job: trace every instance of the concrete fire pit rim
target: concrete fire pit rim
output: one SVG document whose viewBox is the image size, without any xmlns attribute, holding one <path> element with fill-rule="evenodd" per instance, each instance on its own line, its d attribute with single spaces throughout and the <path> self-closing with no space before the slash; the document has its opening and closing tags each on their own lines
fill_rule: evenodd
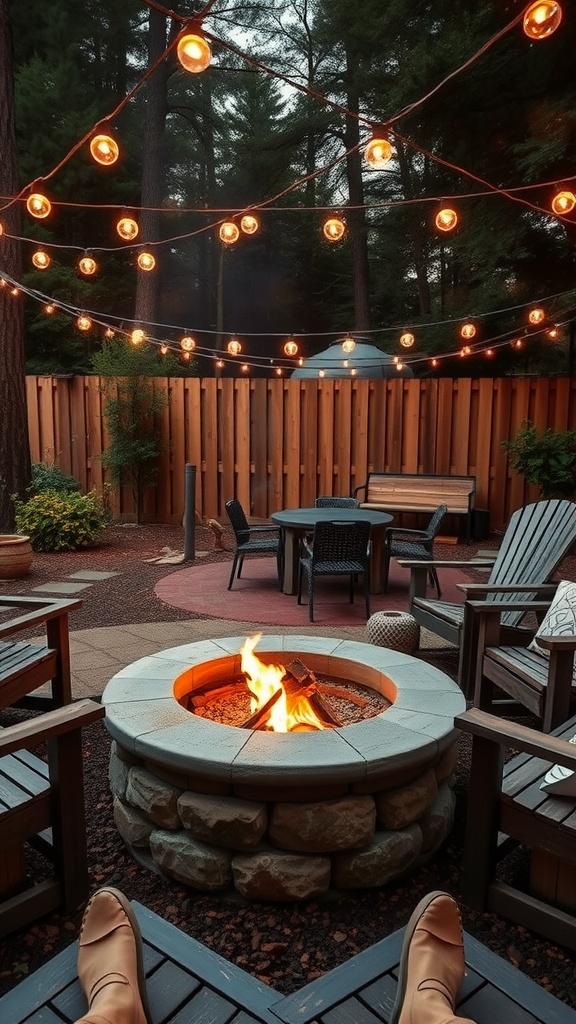
<svg viewBox="0 0 576 1024">
<path fill-rule="evenodd" d="M 341 730 L 328 730 L 324 733 L 282 734 L 253 733 L 231 726 L 225 726 L 191 715 L 173 699 L 173 681 L 184 670 L 204 662 L 237 654 L 246 637 L 227 637 L 181 645 L 136 661 L 116 674 L 107 685 L 101 698 L 106 710 L 106 726 L 121 746 L 154 762 L 191 774 L 200 772 L 213 779 L 245 782 L 257 779 L 262 784 L 288 785 L 296 781 L 302 786 L 309 772 L 311 785 L 322 779 L 351 782 L 372 775 L 375 762 L 404 760 L 406 756 L 403 734 L 411 734 L 414 758 L 431 757 L 445 748 L 447 737 L 452 736 L 454 715 L 465 709 L 465 698 L 455 683 L 437 669 L 400 652 L 360 642 L 289 634 L 281 636 L 263 635 L 256 648 L 256 653 L 293 652 L 305 657 L 306 653 L 360 662 L 390 678 L 398 691 L 398 709 L 403 708 L 401 724 L 385 713 Z M 402 690 L 410 691 L 409 707 L 403 707 Z M 397 748 L 397 755 L 383 753 L 390 748 Z"/>
</svg>

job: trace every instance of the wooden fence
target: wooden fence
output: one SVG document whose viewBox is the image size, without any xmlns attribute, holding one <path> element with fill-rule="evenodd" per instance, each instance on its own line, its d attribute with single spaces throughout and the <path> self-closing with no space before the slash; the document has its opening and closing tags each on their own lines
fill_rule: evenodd
<svg viewBox="0 0 576 1024">
<path fill-rule="evenodd" d="M 385 380 L 176 379 L 155 379 L 154 386 L 166 392 L 168 401 L 160 422 L 165 451 L 161 457 L 158 485 L 146 494 L 143 522 L 180 523 L 184 512 L 186 463 L 196 465 L 196 506 L 202 515 L 225 520 L 224 502 L 235 494 L 252 516 L 265 518 L 280 508 L 311 506 L 318 494 L 347 495 L 365 481 L 368 470 L 474 475 L 477 480 L 476 507 L 489 510 L 492 528 L 502 529 L 514 509 L 538 497 L 537 490 L 509 469 L 501 441 L 513 437 L 525 419 L 531 419 L 539 430 L 549 426 L 558 431 L 576 427 L 576 378 L 544 378 Z M 27 377 L 28 414 L 32 460 L 52 462 L 78 479 L 84 489 L 102 489 L 108 478 L 99 458 L 107 440 L 104 400 L 99 377 L 44 377 Z M 136 518 L 133 496 L 126 487 L 113 492 L 114 516 L 127 521 Z"/>
</svg>

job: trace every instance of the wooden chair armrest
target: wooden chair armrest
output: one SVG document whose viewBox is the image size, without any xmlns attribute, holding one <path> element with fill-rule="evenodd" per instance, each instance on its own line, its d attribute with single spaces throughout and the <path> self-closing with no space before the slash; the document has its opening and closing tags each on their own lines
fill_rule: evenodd
<svg viewBox="0 0 576 1024">
<path fill-rule="evenodd" d="M 543 759 L 576 770 L 576 745 L 552 734 L 546 734 L 490 714 L 474 707 L 455 717 L 454 722 L 456 727 L 462 731 L 492 742 L 500 746 L 505 746 Z M 576 720 L 574 726 L 576 730 Z"/>
<path fill-rule="evenodd" d="M 54 739 L 63 734 L 80 729 L 104 717 L 105 707 L 91 700 L 84 699 L 46 713 L 33 719 L 27 720 L 8 727 L 0 731 L 0 756 L 11 753 L 22 748 L 29 749 L 45 741 Z"/>
<path fill-rule="evenodd" d="M 354 489 L 352 496 L 352 497 L 356 498 L 357 494 L 362 491 L 366 491 L 367 486 L 367 482 L 363 483 L 365 484 L 360 485 Z"/>
<path fill-rule="evenodd" d="M 539 636 L 537 640 L 538 645 L 549 651 L 576 651 L 576 635 L 568 636 Z"/>
<path fill-rule="evenodd" d="M 417 570 L 419 569 L 429 571 L 430 566 L 449 568 L 459 568 L 463 569 L 470 568 L 475 569 L 484 567 L 482 562 L 478 561 L 440 560 L 435 559 L 423 561 L 421 560 L 414 560 L 398 559 L 398 562 L 402 567 Z M 492 567 L 493 563 L 491 561 L 486 563 L 486 567 Z"/>
<path fill-rule="evenodd" d="M 495 616 L 499 616 L 505 611 L 524 611 L 527 613 L 531 611 L 535 613 L 540 612 L 546 612 L 550 606 L 550 602 L 542 601 L 489 601 L 467 600 L 465 603 L 466 607 L 476 614 L 482 617 Z"/>
<path fill-rule="evenodd" d="M 49 600 L 38 598 L 32 598 L 0 596 L 0 606 L 5 605 L 21 608 L 27 613 L 6 621 L 0 624 L 0 638 L 12 635 L 19 631 L 66 616 L 69 612 L 82 607 L 82 601 L 78 599 Z"/>
<path fill-rule="evenodd" d="M 536 593 L 551 597 L 547 602 L 549 606 L 557 588 L 557 583 L 547 584 L 498 584 L 465 582 L 456 584 L 459 589 L 477 594 L 484 593 Z"/>
</svg>

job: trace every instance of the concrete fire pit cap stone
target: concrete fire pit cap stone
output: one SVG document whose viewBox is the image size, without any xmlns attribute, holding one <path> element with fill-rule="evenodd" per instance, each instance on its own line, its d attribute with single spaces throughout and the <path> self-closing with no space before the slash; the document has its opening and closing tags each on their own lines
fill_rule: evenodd
<svg viewBox="0 0 576 1024">
<path fill-rule="evenodd" d="M 184 673 L 211 661 L 234 659 L 227 669 L 232 672 L 240 671 L 239 652 L 245 638 L 236 636 L 198 642 L 167 649 L 128 665 L 109 681 L 103 695 L 108 731 L 122 746 L 145 759 L 191 775 L 199 773 L 221 781 L 287 786 L 326 781 L 352 783 L 389 770 L 429 762 L 458 737 L 453 725 L 454 717 L 465 709 L 465 698 L 457 685 L 442 672 L 410 656 L 369 644 L 322 637 L 290 635 L 263 635 L 254 652 L 264 660 L 287 662 L 298 655 L 317 673 L 363 677 L 395 702 L 386 712 L 359 723 L 320 732 L 283 734 L 255 731 L 222 725 L 189 713 L 174 698 L 175 681 Z"/>
</svg>

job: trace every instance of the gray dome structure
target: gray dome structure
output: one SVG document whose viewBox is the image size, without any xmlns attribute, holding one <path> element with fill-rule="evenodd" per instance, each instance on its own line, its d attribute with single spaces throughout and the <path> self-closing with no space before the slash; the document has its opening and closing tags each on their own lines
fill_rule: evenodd
<svg viewBox="0 0 576 1024">
<path fill-rule="evenodd" d="M 404 363 L 401 370 L 397 369 L 392 357 L 373 344 L 369 339 L 354 337 L 355 347 L 351 354 L 341 350 L 344 337 L 331 343 L 327 349 L 307 359 L 305 365 L 292 371 L 291 379 L 318 379 L 320 370 L 324 371 L 323 376 L 327 379 L 335 379 L 350 378 L 352 369 L 356 370 L 355 378 L 369 379 L 404 378 L 414 378 L 414 372 Z"/>
</svg>

